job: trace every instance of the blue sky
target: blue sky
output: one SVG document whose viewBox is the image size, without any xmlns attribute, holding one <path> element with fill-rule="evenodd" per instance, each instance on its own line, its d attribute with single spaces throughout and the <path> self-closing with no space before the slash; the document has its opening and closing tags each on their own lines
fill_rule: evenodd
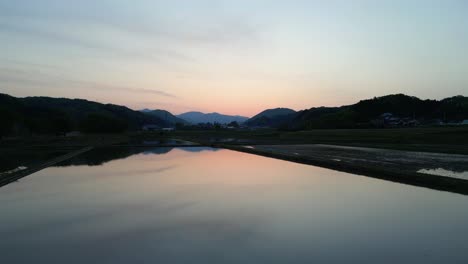
<svg viewBox="0 0 468 264">
<path fill-rule="evenodd" d="M 253 115 L 267 107 L 290 107 L 298 110 L 316 106 L 349 104 L 361 99 L 400 92 L 420 97 L 438 99 L 459 94 L 468 95 L 468 1 L 243 1 L 122 1 L 50 1 L 6 1 L 0 1 L 0 92 L 18 96 L 38 95 L 79 98 L 126 105 L 132 108 L 162 108 L 177 113 L 192 110 L 210 112 L 215 111 L 233 114 Z"/>
</svg>

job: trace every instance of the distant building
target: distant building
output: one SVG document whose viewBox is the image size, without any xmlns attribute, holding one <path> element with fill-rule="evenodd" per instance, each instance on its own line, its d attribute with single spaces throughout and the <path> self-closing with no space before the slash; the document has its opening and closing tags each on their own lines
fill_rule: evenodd
<svg viewBox="0 0 468 264">
<path fill-rule="evenodd" d="M 466 119 L 464 120 L 459 124 L 464 125 L 468 125 L 468 119 Z"/>
<path fill-rule="evenodd" d="M 402 118 L 387 112 L 381 115 L 380 114 L 380 119 L 372 120 L 371 122 L 374 126 L 381 127 L 379 126 L 390 127 L 413 127 L 418 126 L 421 124 L 416 119 L 409 117 Z"/>
<path fill-rule="evenodd" d="M 168 127 L 166 128 L 162 128 L 162 131 L 169 131 L 167 132 L 172 131 L 176 130 L 172 127 Z"/>
<path fill-rule="evenodd" d="M 156 125 L 152 124 L 146 124 L 142 126 L 142 130 L 145 131 L 155 131 L 159 129 L 160 129 L 160 127 Z"/>
</svg>

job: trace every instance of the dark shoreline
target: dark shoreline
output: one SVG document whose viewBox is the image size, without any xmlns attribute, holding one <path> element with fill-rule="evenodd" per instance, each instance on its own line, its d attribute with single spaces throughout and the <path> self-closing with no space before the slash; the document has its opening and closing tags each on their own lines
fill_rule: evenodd
<svg viewBox="0 0 468 264">
<path fill-rule="evenodd" d="M 7 185 L 10 183 L 17 181 L 22 178 L 41 170 L 58 163 L 69 159 L 84 153 L 93 149 L 93 147 L 88 146 L 90 147 L 85 147 L 75 151 L 70 152 L 66 154 L 52 159 L 45 162 L 40 165 L 28 168 L 24 170 L 19 171 L 10 175 L 5 175 L 7 176 L 0 177 L 0 187 Z"/>
<path fill-rule="evenodd" d="M 468 180 L 440 176 L 427 174 L 422 175 L 416 172 L 411 172 L 392 167 L 380 166 L 372 166 L 368 164 L 352 163 L 342 163 L 320 158 L 302 155 L 292 155 L 252 148 L 248 148 L 241 146 L 221 144 L 212 144 L 213 147 L 223 148 L 241 152 L 289 161 L 303 164 L 316 166 L 344 172 L 400 183 L 414 186 L 423 187 L 436 190 L 468 195 Z"/>
<path fill-rule="evenodd" d="M 82 147 L 78 149 L 75 147 L 73 151 L 64 154 L 44 161 L 38 164 L 33 165 L 23 170 L 21 170 L 5 175 L 0 175 L 0 188 L 4 186 L 19 180 L 34 173 L 46 168 L 68 160 L 70 160 L 80 155 L 92 150 L 100 147 L 111 148 L 142 148 L 142 149 L 159 147 L 157 148 L 191 147 L 201 147 L 203 146 L 196 143 L 187 142 L 183 144 L 145 144 L 124 144 L 118 145 L 94 146 L 90 146 Z"/>
</svg>

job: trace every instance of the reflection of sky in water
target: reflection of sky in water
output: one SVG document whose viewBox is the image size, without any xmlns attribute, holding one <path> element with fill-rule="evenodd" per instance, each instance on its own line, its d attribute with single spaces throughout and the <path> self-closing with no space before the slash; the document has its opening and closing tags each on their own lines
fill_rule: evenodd
<svg viewBox="0 0 468 264">
<path fill-rule="evenodd" d="M 458 263 L 466 263 L 468 207 L 468 198 L 461 195 L 437 191 L 352 175 L 335 171 L 226 150 L 191 152 L 179 149 L 174 149 L 162 155 L 143 153 L 107 162 L 101 166 L 54 167 L 46 169 L 0 189 L 0 201 L 2 213 L 0 219 L 0 250 L 2 263 L 239 263 Z"/>
<path fill-rule="evenodd" d="M 197 147 L 176 147 L 178 148 L 172 147 L 159 147 L 147 149 L 143 149 L 142 153 L 146 155 L 159 154 L 166 154 L 176 149 L 180 151 L 181 150 L 187 152 L 197 152 L 210 151 L 212 152 L 220 150 L 219 148 L 204 147 L 200 146 L 201 147 L 195 146 Z"/>
</svg>

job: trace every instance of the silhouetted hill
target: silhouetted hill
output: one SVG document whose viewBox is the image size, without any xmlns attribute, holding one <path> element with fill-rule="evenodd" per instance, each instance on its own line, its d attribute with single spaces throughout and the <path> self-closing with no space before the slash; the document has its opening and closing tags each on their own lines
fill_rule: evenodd
<svg viewBox="0 0 468 264">
<path fill-rule="evenodd" d="M 233 121 L 235 121 L 239 123 L 242 123 L 248 119 L 249 118 L 241 116 L 235 115 L 235 116 L 219 114 L 220 113 L 207 113 L 207 114 L 200 112 L 189 112 L 181 114 L 176 116 L 187 121 L 193 124 L 204 123 L 214 123 L 227 124 Z"/>
<path fill-rule="evenodd" d="M 145 114 L 155 116 L 173 125 L 178 124 L 176 123 L 187 124 L 188 122 L 186 120 L 179 118 L 175 116 L 171 113 L 165 110 L 155 109 L 157 110 L 155 110 L 144 109 L 139 112 L 143 112 Z"/>
<path fill-rule="evenodd" d="M 204 123 L 216 123 L 225 124 L 235 121 L 239 123 L 246 121 L 247 117 L 222 115 L 217 113 L 206 114 L 199 112 L 188 112 L 176 117 L 164 110 L 157 110 L 144 113 L 132 110 L 123 106 L 99 103 L 80 99 L 52 98 L 48 97 L 33 97 L 17 98 L 4 94 L 0 94 L 0 137 L 9 134 L 17 135 L 28 134 L 62 134 L 69 131 L 79 130 L 85 132 L 121 132 L 127 130 L 139 130 L 145 123 L 163 127 L 172 126 L 181 118 L 193 124 Z M 468 118 L 468 97 L 462 96 L 456 96 L 440 100 L 422 100 L 416 97 L 399 94 L 394 94 L 360 101 L 355 104 L 338 107 L 318 107 L 296 112 L 290 109 L 281 108 L 266 110 L 250 119 L 246 124 L 253 126 L 263 126 L 295 130 L 321 128 L 358 128 L 391 127 L 441 124 L 442 123 L 455 124 Z"/>
<path fill-rule="evenodd" d="M 440 106 L 437 113 L 436 111 L 437 116 L 438 115 L 444 117 L 449 120 L 458 120 L 456 121 L 468 119 L 468 97 L 462 96 L 455 96 L 453 97 L 446 98 L 442 100 L 441 99 Z"/>
<path fill-rule="evenodd" d="M 16 134 L 29 133 L 40 134 L 63 133 L 70 131 L 77 130 L 85 132 L 118 132 L 126 130 L 136 130 L 141 128 L 141 126 L 148 123 L 163 126 L 170 125 L 166 121 L 154 116 L 144 114 L 119 105 L 105 104 L 79 99 L 74 99 L 43 97 L 33 97 L 17 98 L 4 94 L 0 94 L 0 118 L 2 121 L 0 127 L 0 135 L 3 135 L 14 132 Z"/>
<path fill-rule="evenodd" d="M 294 119 L 286 124 L 289 128 L 296 129 L 327 128 L 353 128 L 380 127 L 392 125 L 399 126 L 421 124 L 435 124 L 441 122 L 459 122 L 468 118 L 468 98 L 463 96 L 457 96 L 440 100 L 422 100 L 416 97 L 399 94 L 394 94 L 360 101 L 352 105 L 337 107 L 325 107 L 313 108 L 298 112 Z"/>
<path fill-rule="evenodd" d="M 256 127 L 254 126 L 261 127 L 277 127 L 286 121 L 292 119 L 296 115 L 296 111 L 288 108 L 276 108 L 274 109 L 269 109 L 265 110 L 251 118 L 245 122 L 246 125 Z"/>
</svg>

